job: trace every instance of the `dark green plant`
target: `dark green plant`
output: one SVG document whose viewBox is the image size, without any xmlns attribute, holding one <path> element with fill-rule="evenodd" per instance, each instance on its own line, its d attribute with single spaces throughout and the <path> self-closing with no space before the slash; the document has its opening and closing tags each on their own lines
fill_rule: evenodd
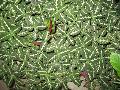
<svg viewBox="0 0 120 90">
<path fill-rule="evenodd" d="M 79 76 L 79 72 L 86 69 L 89 73 L 90 79 L 90 88 L 91 90 L 93 85 L 91 82 L 96 78 L 100 83 L 102 88 L 107 90 L 111 87 L 111 90 L 118 88 L 115 84 L 108 83 L 109 80 L 114 81 L 111 77 L 115 74 L 114 71 L 110 65 L 108 58 L 110 54 L 110 52 L 114 51 L 119 52 L 120 44 L 120 21 L 119 14 L 115 11 L 119 8 L 112 1 L 98 0 L 37 0 L 1 0 L 4 1 L 0 3 L 0 78 L 4 80 L 10 88 L 15 88 L 18 90 L 33 90 L 41 88 L 43 90 L 58 90 L 59 86 L 63 87 L 67 90 L 66 83 L 69 81 L 73 81 L 76 85 L 80 85 Z M 49 17 L 54 17 L 56 21 L 57 25 L 57 29 L 55 34 L 49 35 L 48 27 L 46 27 L 45 23 L 46 19 L 51 18 Z M 42 45 L 38 47 L 32 44 L 33 41 L 41 41 Z"/>
</svg>

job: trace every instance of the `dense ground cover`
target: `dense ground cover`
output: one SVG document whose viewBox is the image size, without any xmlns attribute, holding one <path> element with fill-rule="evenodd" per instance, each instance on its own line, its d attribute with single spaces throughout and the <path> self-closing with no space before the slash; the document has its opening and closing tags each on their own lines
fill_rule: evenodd
<svg viewBox="0 0 120 90">
<path fill-rule="evenodd" d="M 120 10 L 119 2 L 115 2 L 115 0 L 108 0 L 110 1 L 104 0 L 30 0 L 1 0 L 0 3 L 0 79 L 4 80 L 10 88 L 15 88 L 18 90 L 40 90 L 39 87 L 42 90 L 59 90 L 60 87 L 67 89 L 66 83 L 70 81 L 74 82 L 75 84 L 80 85 L 79 73 L 84 70 L 89 72 L 89 89 L 93 90 L 95 84 L 93 79 L 97 79 L 100 85 L 102 90 L 118 90 L 118 85 L 114 83 L 117 79 L 116 73 L 111 66 L 109 62 L 109 57 L 111 52 L 115 52 L 120 53 L 120 14 L 119 10 Z M 49 24 L 46 22 L 52 17 L 53 26 L 52 30 L 56 31 L 52 33 L 49 32 Z M 35 41 L 39 42 L 37 46 Z"/>
</svg>

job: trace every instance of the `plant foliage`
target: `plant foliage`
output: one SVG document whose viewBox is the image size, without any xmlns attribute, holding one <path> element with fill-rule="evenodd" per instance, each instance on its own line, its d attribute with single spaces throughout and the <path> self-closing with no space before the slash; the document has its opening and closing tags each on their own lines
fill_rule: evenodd
<svg viewBox="0 0 120 90">
<path fill-rule="evenodd" d="M 118 76 L 120 76 L 120 55 L 116 53 L 111 53 L 110 58 L 110 62 L 113 67 L 117 72 Z"/>
<path fill-rule="evenodd" d="M 90 84 L 90 89 L 94 90 L 93 89 L 93 85 L 92 81 L 96 78 L 99 82 L 101 86 L 104 90 L 112 89 L 117 89 L 117 86 L 113 83 L 107 83 L 115 80 L 111 77 L 115 74 L 114 71 L 110 65 L 108 58 L 111 52 L 120 52 L 120 16 L 118 12 L 119 5 L 115 4 L 113 0 L 109 1 L 103 0 L 1 0 L 0 3 L 0 78 L 4 80 L 10 88 L 14 88 L 18 90 L 36 90 L 41 88 L 41 90 L 59 90 L 58 88 L 61 86 L 67 89 L 66 84 L 69 80 L 80 86 L 79 73 L 80 71 L 85 70 L 89 72 Z M 49 17 L 53 17 L 57 24 L 57 28 L 55 33 L 50 35 L 48 29 L 45 24 L 47 19 L 51 18 Z M 33 41 L 41 41 L 42 45 L 38 47 L 32 44 Z"/>
</svg>

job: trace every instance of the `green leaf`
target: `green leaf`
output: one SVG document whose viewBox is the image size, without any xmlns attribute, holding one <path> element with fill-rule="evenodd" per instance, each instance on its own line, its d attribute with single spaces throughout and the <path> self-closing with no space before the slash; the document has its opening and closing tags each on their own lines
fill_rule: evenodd
<svg viewBox="0 0 120 90">
<path fill-rule="evenodd" d="M 48 18 L 44 20 L 44 22 L 45 26 L 49 27 L 50 25 L 50 18 Z M 52 24 L 54 28 L 54 21 L 55 21 L 53 16 L 52 19 Z"/>
<path fill-rule="evenodd" d="M 115 53 L 111 53 L 110 58 L 110 62 L 113 67 L 117 72 L 120 77 L 120 54 Z"/>
</svg>

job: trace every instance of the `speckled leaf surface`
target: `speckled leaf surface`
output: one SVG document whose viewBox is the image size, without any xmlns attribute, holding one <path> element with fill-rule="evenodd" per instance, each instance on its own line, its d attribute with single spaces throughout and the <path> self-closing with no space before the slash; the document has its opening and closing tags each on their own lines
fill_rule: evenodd
<svg viewBox="0 0 120 90">
<path fill-rule="evenodd" d="M 80 71 L 85 70 L 89 72 L 89 78 L 90 80 L 89 85 L 89 89 L 92 90 L 94 86 L 92 82 L 94 79 L 98 79 L 99 82 L 102 89 L 111 90 L 115 89 L 117 90 L 118 86 L 112 82 L 116 81 L 112 76 L 116 75 L 112 67 L 109 62 L 109 57 L 111 52 L 116 52 L 120 53 L 120 15 L 118 11 L 119 9 L 119 4 L 115 4 L 114 0 L 109 1 L 99 0 L 3 0 L 0 4 L 0 78 L 4 80 L 11 89 L 16 88 L 14 89 L 21 90 L 39 90 L 40 87 L 43 90 L 60 90 L 57 88 L 62 87 L 66 90 L 67 88 L 67 82 L 71 81 L 75 83 L 79 87 L 80 83 L 79 75 Z M 47 19 L 48 21 L 51 16 L 56 22 L 56 32 L 53 34 L 49 34 L 48 26 L 44 25 Z M 39 41 L 43 43 L 39 46 L 34 46 L 32 41 Z"/>
</svg>

